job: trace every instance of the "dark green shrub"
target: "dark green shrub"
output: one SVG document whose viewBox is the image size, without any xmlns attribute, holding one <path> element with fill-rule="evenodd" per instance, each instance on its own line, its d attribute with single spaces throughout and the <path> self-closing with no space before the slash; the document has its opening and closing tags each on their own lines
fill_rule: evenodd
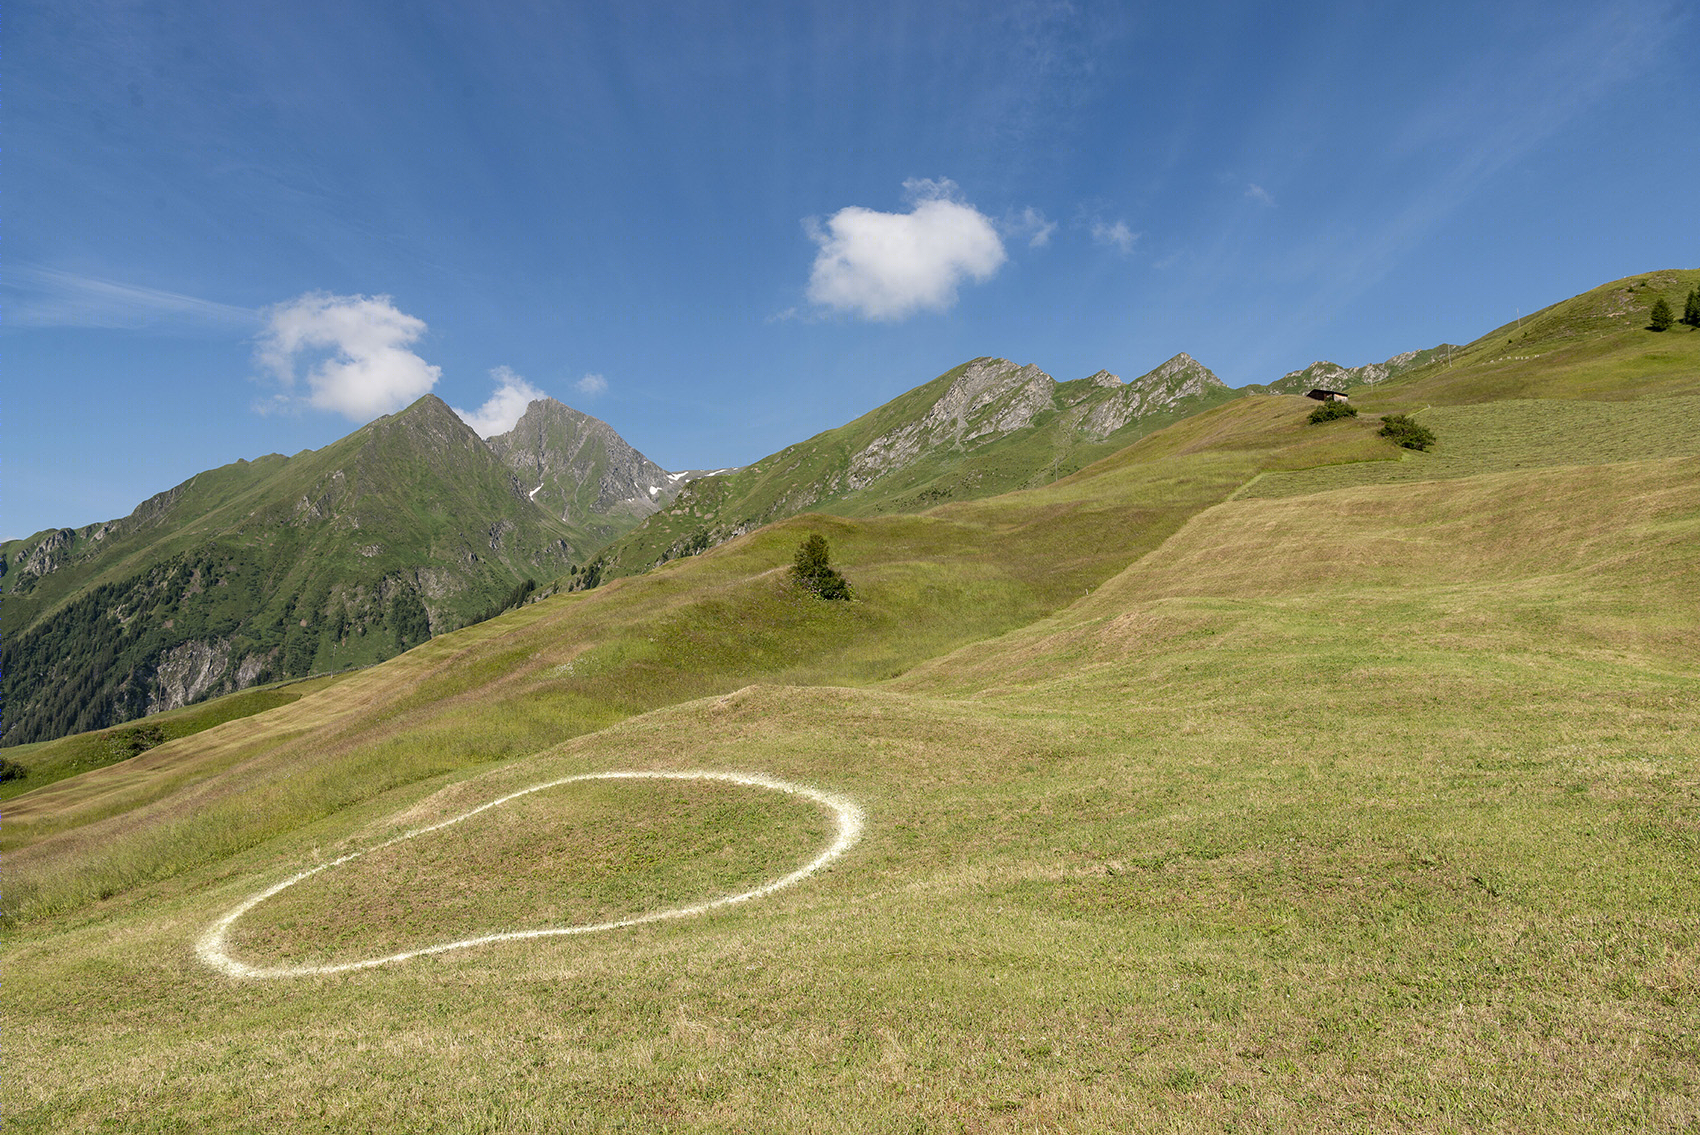
<svg viewBox="0 0 1700 1135">
<path fill-rule="evenodd" d="M 20 763 L 7 758 L 0 758 L 0 782 L 25 779 L 28 774 L 28 769 Z"/>
<path fill-rule="evenodd" d="M 794 579 L 800 586 L 821 598 L 831 600 L 852 598 L 851 588 L 842 575 L 830 566 L 829 547 L 825 538 L 817 534 L 811 534 L 799 547 L 795 555 L 792 573 Z"/>
<path fill-rule="evenodd" d="M 1402 414 L 1384 416 L 1382 428 L 1378 432 L 1379 436 L 1387 437 L 1405 449 L 1426 450 L 1435 444 L 1436 438 L 1433 432 L 1421 424 Z"/>
<path fill-rule="evenodd" d="M 1320 405 L 1311 412 L 1307 420 L 1311 424 L 1318 424 L 1343 418 L 1355 418 L 1358 414 L 1357 408 L 1346 401 L 1335 401 L 1331 400 Z"/>
</svg>

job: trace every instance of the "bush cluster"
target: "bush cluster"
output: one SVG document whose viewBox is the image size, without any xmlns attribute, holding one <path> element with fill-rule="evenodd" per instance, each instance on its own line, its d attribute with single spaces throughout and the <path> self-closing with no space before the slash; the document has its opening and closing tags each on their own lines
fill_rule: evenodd
<svg viewBox="0 0 1700 1135">
<path fill-rule="evenodd" d="M 1346 401 L 1334 401 L 1330 400 L 1315 408 L 1310 414 L 1307 420 L 1311 424 L 1318 424 L 1343 418 L 1355 418 L 1358 414 L 1357 408 Z"/>
<path fill-rule="evenodd" d="M 152 723 L 114 731 L 108 734 L 102 742 L 106 758 L 114 762 L 128 759 L 166 742 L 169 738 L 161 725 Z"/>
<path fill-rule="evenodd" d="M 1382 428 L 1378 432 L 1379 436 L 1386 437 L 1405 448 L 1426 451 L 1436 442 L 1434 432 L 1402 413 L 1384 416 Z"/>
</svg>

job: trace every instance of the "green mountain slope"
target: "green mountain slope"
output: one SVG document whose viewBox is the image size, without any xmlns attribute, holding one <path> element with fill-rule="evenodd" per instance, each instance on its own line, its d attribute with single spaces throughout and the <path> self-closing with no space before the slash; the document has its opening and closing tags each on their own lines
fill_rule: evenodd
<svg viewBox="0 0 1700 1135">
<path fill-rule="evenodd" d="M 276 455 L 211 471 L 150 499 L 124 520 L 38 535 L 4 547 L 5 742 L 15 744 L 111 724 L 266 680 L 380 661 L 436 632 L 474 620 L 526 578 L 559 575 L 568 565 L 567 531 L 531 504 L 487 446 L 438 399 L 428 396 L 400 413 L 380 419 L 324 449 L 286 458 Z"/>
<path fill-rule="evenodd" d="M 691 481 L 671 504 L 604 552 L 605 575 L 626 575 L 713 546 L 778 519 L 810 510 L 855 517 L 918 511 L 951 501 L 972 500 L 1050 482 L 1120 449 L 1157 428 L 1237 396 L 1208 370 L 1183 353 L 1129 384 L 1104 371 L 1085 379 L 1060 384 L 1036 367 L 987 357 L 970 361 L 839 428 L 825 432 L 737 471 Z"/>
<path fill-rule="evenodd" d="M 1601 401 L 1628 401 L 1650 393 L 1700 393 L 1700 372 L 1695 366 L 1700 330 L 1679 323 L 1662 333 L 1647 328 L 1650 307 L 1661 297 L 1680 311 L 1687 292 L 1700 284 L 1700 270 L 1663 270 L 1617 280 L 1497 328 L 1443 359 L 1415 369 L 1377 391 L 1378 395 L 1443 404 L 1459 404 L 1524 397 L 1595 399 Z"/>
</svg>

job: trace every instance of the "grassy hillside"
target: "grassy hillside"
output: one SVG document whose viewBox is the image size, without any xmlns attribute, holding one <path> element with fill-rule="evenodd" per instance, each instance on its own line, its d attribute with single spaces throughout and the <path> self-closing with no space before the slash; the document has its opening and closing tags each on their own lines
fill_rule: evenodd
<svg viewBox="0 0 1700 1135">
<path fill-rule="evenodd" d="M 132 724 L 12 747 L 4 756 L 10 776 L 0 783 L 0 800 L 5 800 L 86 771 L 133 758 L 161 744 L 290 703 L 346 677 L 347 673 L 268 684 L 154 715 Z"/>
<path fill-rule="evenodd" d="M 1700 270 L 1664 270 L 1622 279 L 1553 305 L 1490 332 L 1453 353 L 1451 360 L 1431 362 L 1373 390 L 1370 397 L 1455 405 L 1524 398 L 1629 401 L 1654 393 L 1667 396 L 1700 393 L 1700 373 L 1694 366 L 1700 354 L 1700 330 L 1679 324 L 1664 332 L 1651 332 L 1646 326 L 1651 306 L 1662 296 L 1680 312 L 1687 292 L 1700 284 Z"/>
<path fill-rule="evenodd" d="M 1693 394 L 1688 363 L 1649 369 L 1642 342 L 1629 330 L 1595 363 L 1506 367 L 1490 353 L 1388 384 L 1359 418 L 1309 427 L 1302 398 L 1247 397 L 1182 422 L 1052 485 L 906 517 L 794 519 L 657 571 L 450 634 L 299 700 L 17 797 L 8 810 L 7 1118 L 20 1130 L 1224 1130 L 1682 1130 L 1700 1123 L 1700 891 L 1700 646 L 1700 455 L 1680 452 L 1690 419 L 1662 411 Z M 790 798 L 699 782 L 574 781 L 380 848 L 518 790 L 591 771 L 751 771 L 849 796 L 866 813 L 862 840 L 822 872 L 759 900 L 621 930 L 492 944 L 334 976 L 240 982 L 213 971 L 194 952 L 210 926 L 260 889 L 360 850 L 244 914 L 230 943 L 255 965 L 345 962 L 484 933 L 615 919 L 745 888 L 795 869 L 828 839 L 825 817 Z M 828 605 L 786 585 L 790 552 L 808 531 L 826 533 L 859 599 Z M 1599 437 L 1535 465 L 1532 422 L 1559 403 L 1623 408 Z M 1377 413 L 1454 407 L 1432 454 L 1405 454 L 1375 435 Z M 1473 397 L 1469 370 L 1513 400 Z M 1444 456 L 1441 478 L 1404 475 Z"/>
</svg>

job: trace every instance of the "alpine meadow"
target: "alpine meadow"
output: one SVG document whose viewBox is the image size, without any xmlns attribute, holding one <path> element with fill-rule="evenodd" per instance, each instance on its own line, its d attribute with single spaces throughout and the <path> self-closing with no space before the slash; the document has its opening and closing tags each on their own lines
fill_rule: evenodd
<svg viewBox="0 0 1700 1135">
<path fill-rule="evenodd" d="M 7 651 L 7 707 L 39 731 L 4 749 L 5 1123 L 13 1132 L 1096 1131 L 1682 1131 L 1700 1126 L 1700 325 L 1653 316 L 1692 309 L 1700 269 L 1657 269 L 1605 284 L 1474 338 L 1353 369 L 1321 363 L 1270 385 L 1234 391 L 1185 354 L 1128 384 L 1107 373 L 1066 381 L 989 356 L 968 361 L 846 424 L 736 470 L 670 476 L 588 416 L 542 401 L 488 444 L 429 395 L 323 449 L 213 469 L 111 527 L 51 530 L 5 546 Z M 160 660 L 195 654 L 206 680 L 167 697 Z M 1308 389 L 1337 390 L 1356 413 L 1317 414 Z M 56 670 L 86 640 L 88 667 Z M 77 720 L 97 695 L 113 714 Z"/>
</svg>

